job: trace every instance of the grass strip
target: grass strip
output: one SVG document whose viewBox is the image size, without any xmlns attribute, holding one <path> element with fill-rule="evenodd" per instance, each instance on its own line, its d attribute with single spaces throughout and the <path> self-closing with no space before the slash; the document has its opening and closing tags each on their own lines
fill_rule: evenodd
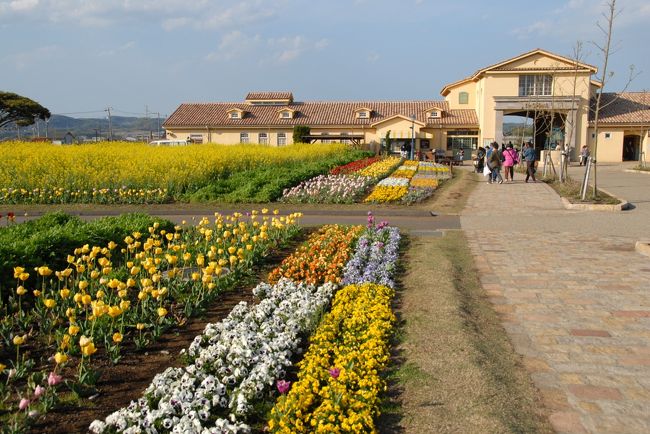
<svg viewBox="0 0 650 434">
<path fill-rule="evenodd" d="M 400 303 L 396 313 L 400 319 L 396 335 L 399 341 L 393 355 L 393 373 L 390 379 L 389 399 L 384 405 L 384 414 L 378 423 L 381 432 L 401 431 L 408 433 L 436 432 L 440 433 L 475 432 L 548 433 L 553 432 L 540 406 L 536 390 L 522 365 L 521 357 L 516 354 L 499 318 L 482 288 L 464 235 L 459 232 L 448 232 L 444 238 L 412 238 L 406 259 L 408 266 L 398 296 Z"/>
</svg>

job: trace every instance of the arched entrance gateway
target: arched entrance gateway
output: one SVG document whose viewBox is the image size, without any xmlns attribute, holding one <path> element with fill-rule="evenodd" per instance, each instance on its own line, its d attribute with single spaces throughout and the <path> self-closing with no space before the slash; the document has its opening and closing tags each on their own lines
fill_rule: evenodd
<svg viewBox="0 0 650 434">
<path fill-rule="evenodd" d="M 577 108 L 579 104 L 579 100 L 572 101 L 573 97 L 569 96 L 561 97 L 543 97 L 537 96 L 529 98 L 515 97 L 494 97 L 495 103 L 496 139 L 503 138 L 503 116 L 516 116 L 526 118 L 525 125 L 530 127 L 533 144 L 538 153 L 542 150 L 555 150 L 557 146 L 563 147 L 566 145 L 570 155 L 575 154 L 576 134 L 572 131 L 575 127 Z"/>
<path fill-rule="evenodd" d="M 623 146 L 622 161 L 638 161 L 639 157 L 641 138 L 640 136 L 635 134 L 636 135 L 625 135 L 623 141 Z"/>
</svg>

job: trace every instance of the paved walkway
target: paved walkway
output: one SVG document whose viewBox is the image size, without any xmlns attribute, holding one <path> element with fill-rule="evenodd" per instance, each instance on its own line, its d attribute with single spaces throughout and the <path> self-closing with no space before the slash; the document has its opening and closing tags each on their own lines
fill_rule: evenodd
<svg viewBox="0 0 650 434">
<path fill-rule="evenodd" d="M 461 219 L 462 228 L 466 231 L 484 287 L 499 313 L 517 351 L 521 355 L 551 414 L 550 421 L 559 433 L 650 433 L 650 259 L 634 251 L 634 240 L 649 235 L 646 205 L 621 213 L 566 211 L 556 194 L 545 184 L 525 184 L 521 181 L 513 184 L 491 185 L 482 182 L 472 195 Z M 638 192 L 639 199 L 650 195 L 650 177 L 633 174 L 620 175 L 621 170 L 611 169 L 611 178 L 604 169 L 599 173 L 603 187 L 608 184 Z"/>
</svg>

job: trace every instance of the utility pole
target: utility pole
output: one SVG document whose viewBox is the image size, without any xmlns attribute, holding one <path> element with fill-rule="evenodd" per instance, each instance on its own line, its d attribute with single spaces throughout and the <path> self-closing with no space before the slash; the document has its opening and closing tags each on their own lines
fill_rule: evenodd
<svg viewBox="0 0 650 434">
<path fill-rule="evenodd" d="M 109 141 L 113 141 L 113 134 L 112 123 L 111 114 L 110 110 L 113 108 L 109 107 L 108 107 L 104 110 L 108 113 L 109 131 Z"/>
<path fill-rule="evenodd" d="M 160 139 L 160 113 L 158 112 L 156 112 L 157 116 L 157 139 Z"/>
</svg>

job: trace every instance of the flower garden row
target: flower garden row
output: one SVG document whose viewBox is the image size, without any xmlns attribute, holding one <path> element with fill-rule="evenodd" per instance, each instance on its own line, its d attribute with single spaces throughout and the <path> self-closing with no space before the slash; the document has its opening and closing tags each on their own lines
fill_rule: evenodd
<svg viewBox="0 0 650 434">
<path fill-rule="evenodd" d="M 419 202 L 431 196 L 441 182 L 451 177 L 451 172 L 449 167 L 438 163 L 415 161 L 407 160 L 387 177 L 379 182 L 365 200 L 365 202 L 381 203 L 390 202 L 400 202 L 408 204 Z"/>
<path fill-rule="evenodd" d="M 93 422 L 90 428 L 95 433 L 131 432 L 246 433 L 254 429 L 282 433 L 307 432 L 373 432 L 381 393 L 385 388 L 380 374 L 389 361 L 388 340 L 394 319 L 391 309 L 392 289 L 400 238 L 398 230 L 383 224 L 375 225 L 371 218 L 366 230 L 359 227 L 325 226 L 269 275 L 269 284 L 261 282 L 253 292 L 260 302 L 252 305 L 242 302 L 221 323 L 211 324 L 194 341 L 187 352 L 190 361 L 185 367 L 168 369 L 156 377 L 140 399 L 108 416 L 105 420 Z M 304 336 L 311 336 L 305 356 L 297 365 L 297 381 L 291 382 L 292 367 L 305 345 Z"/>
<path fill-rule="evenodd" d="M 1 307 L 0 323 L 0 408 L 12 417 L 1 422 L 18 427 L 29 421 L 24 415 L 47 411 L 55 405 L 61 376 L 66 375 L 66 386 L 80 396 L 93 392 L 96 375 L 93 369 L 93 357 L 100 348 L 113 363 L 119 363 L 123 346 L 129 341 L 141 348 L 154 341 L 170 326 L 180 324 L 230 288 L 271 250 L 297 234 L 300 230 L 296 223 L 299 214 L 280 216 L 265 209 L 261 212 L 253 211 L 247 218 L 238 212 L 227 216 L 216 214 L 213 222 L 204 217 L 196 226 L 177 226 L 168 232 L 155 221 L 146 233 L 134 232 L 119 243 L 111 241 L 104 247 L 84 245 L 66 255 L 63 269 L 55 270 L 44 264 L 31 270 L 17 265 L 12 272 L 17 285 Z M 37 279 L 34 286 L 28 287 L 25 282 L 32 282 L 32 273 Z"/>
<path fill-rule="evenodd" d="M 160 203 L 175 201 L 270 202 L 280 197 L 283 189 L 335 167 L 368 156 L 368 152 L 355 150 L 344 144 L 295 145 L 276 147 L 260 145 L 227 145 L 205 144 L 176 147 L 152 147 L 148 145 L 125 142 L 111 142 L 70 146 L 59 146 L 45 143 L 3 142 L 0 146 L 0 204 L 42 203 L 46 204 L 83 203 L 111 204 Z"/>
<path fill-rule="evenodd" d="M 430 196 L 442 180 L 450 178 L 451 174 L 449 167 L 436 163 L 412 161 L 404 161 L 395 157 L 380 159 L 375 157 L 361 160 L 333 169 L 329 175 L 320 175 L 303 182 L 292 188 L 284 190 L 281 201 L 292 203 L 352 203 L 362 201 L 375 203 L 398 202 L 409 204 L 423 200 Z"/>
</svg>

